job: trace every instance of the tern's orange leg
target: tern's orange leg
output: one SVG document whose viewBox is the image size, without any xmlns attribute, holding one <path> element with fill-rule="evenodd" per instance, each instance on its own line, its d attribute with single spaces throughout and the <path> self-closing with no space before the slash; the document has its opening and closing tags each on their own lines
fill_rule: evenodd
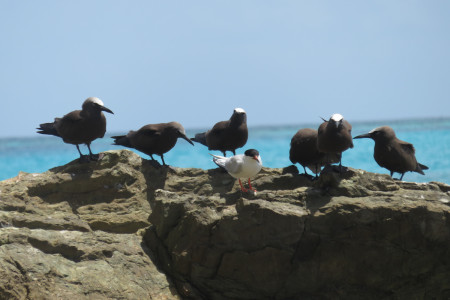
<svg viewBox="0 0 450 300">
<path fill-rule="evenodd" d="M 240 178 L 239 177 L 239 182 L 241 189 L 241 191 L 245 192 L 249 191 L 243 187 L 242 183 Z"/>
<path fill-rule="evenodd" d="M 251 184 L 250 178 L 248 178 L 248 181 L 249 189 L 256 192 L 256 189 L 253 188 Z"/>
</svg>

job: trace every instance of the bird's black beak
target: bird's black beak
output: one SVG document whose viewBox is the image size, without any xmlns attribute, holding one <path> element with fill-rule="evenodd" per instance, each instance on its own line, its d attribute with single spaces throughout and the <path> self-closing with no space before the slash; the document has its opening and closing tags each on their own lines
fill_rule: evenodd
<svg viewBox="0 0 450 300">
<path fill-rule="evenodd" d="M 192 145 L 194 146 L 194 143 L 190 140 L 192 139 L 190 139 L 183 133 L 181 132 L 179 133 L 181 138 L 185 139 L 187 141 Z"/>
<path fill-rule="evenodd" d="M 365 133 L 367 134 L 364 134 L 353 137 L 353 139 L 366 138 L 372 138 L 371 134 L 369 133 Z"/>
<path fill-rule="evenodd" d="M 101 111 L 104 111 L 109 113 L 114 114 L 111 110 L 106 107 L 102 106 L 100 106 Z"/>
</svg>

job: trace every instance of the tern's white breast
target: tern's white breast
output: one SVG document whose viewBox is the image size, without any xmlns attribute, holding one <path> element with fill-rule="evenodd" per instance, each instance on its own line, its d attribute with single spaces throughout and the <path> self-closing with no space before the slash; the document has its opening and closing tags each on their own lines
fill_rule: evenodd
<svg viewBox="0 0 450 300">
<path fill-rule="evenodd" d="M 225 167 L 231 176 L 238 178 L 249 178 L 254 176 L 259 173 L 262 167 L 261 162 L 256 160 L 251 157 L 243 155 L 236 155 L 230 159 L 227 163 Z"/>
</svg>

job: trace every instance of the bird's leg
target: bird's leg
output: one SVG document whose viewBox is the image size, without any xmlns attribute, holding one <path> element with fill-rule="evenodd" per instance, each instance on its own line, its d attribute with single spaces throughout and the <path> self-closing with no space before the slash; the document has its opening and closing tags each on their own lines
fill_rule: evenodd
<svg viewBox="0 0 450 300">
<path fill-rule="evenodd" d="M 226 151 L 222 151 L 224 157 L 226 157 Z"/>
<path fill-rule="evenodd" d="M 85 144 L 87 145 L 89 152 L 89 156 L 90 160 L 97 161 L 99 160 L 99 154 L 93 154 L 90 147 L 90 143 Z"/>
<path fill-rule="evenodd" d="M 161 154 L 161 158 L 163 163 L 163 166 L 167 166 L 164 160 L 163 154 Z"/>
<path fill-rule="evenodd" d="M 152 154 L 148 154 L 150 157 L 151 158 L 150 163 L 153 167 L 158 168 L 162 165 L 154 158 Z M 162 158 L 163 162 L 165 161 Z"/>
<path fill-rule="evenodd" d="M 399 179 L 401 182 L 402 180 L 402 179 L 405 173 L 401 173 L 401 175 Z"/>
<path fill-rule="evenodd" d="M 89 162 L 89 158 L 88 160 L 87 156 L 83 155 L 80 150 L 79 147 L 79 146 L 80 145 L 76 144 L 77 149 L 80 155 L 79 163 L 80 161 L 80 163 L 84 163 Z"/>
<path fill-rule="evenodd" d="M 390 171 L 390 176 L 393 177 L 394 172 L 392 171 Z"/>
<path fill-rule="evenodd" d="M 255 192 L 257 192 L 255 191 L 257 190 L 252 187 L 250 178 L 248 178 L 248 181 L 249 189 Z"/>
<path fill-rule="evenodd" d="M 241 191 L 245 192 L 249 191 L 243 187 L 242 183 L 240 178 L 237 180 L 239 180 L 240 188 L 241 186 Z"/>
<path fill-rule="evenodd" d="M 307 175 L 309 174 L 307 172 L 305 166 L 303 166 L 304 170 L 304 174 Z"/>
<path fill-rule="evenodd" d="M 76 144 L 77 149 L 80 155 L 80 160 L 83 156 L 79 148 L 79 146 L 80 145 Z"/>
<path fill-rule="evenodd" d="M 235 154 L 236 156 L 235 150 L 231 150 L 234 156 Z"/>
</svg>

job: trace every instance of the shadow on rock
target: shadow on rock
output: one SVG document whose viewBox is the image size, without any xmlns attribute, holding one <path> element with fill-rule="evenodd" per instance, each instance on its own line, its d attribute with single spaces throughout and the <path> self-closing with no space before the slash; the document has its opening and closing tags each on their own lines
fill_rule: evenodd
<svg viewBox="0 0 450 300">
<path fill-rule="evenodd" d="M 173 172 L 172 167 L 168 166 L 163 166 L 152 160 L 148 160 L 142 159 L 142 165 L 141 169 L 146 183 L 147 189 L 147 199 L 151 207 L 155 197 L 154 194 L 157 189 L 164 189 L 166 181 L 169 173 Z"/>
</svg>

